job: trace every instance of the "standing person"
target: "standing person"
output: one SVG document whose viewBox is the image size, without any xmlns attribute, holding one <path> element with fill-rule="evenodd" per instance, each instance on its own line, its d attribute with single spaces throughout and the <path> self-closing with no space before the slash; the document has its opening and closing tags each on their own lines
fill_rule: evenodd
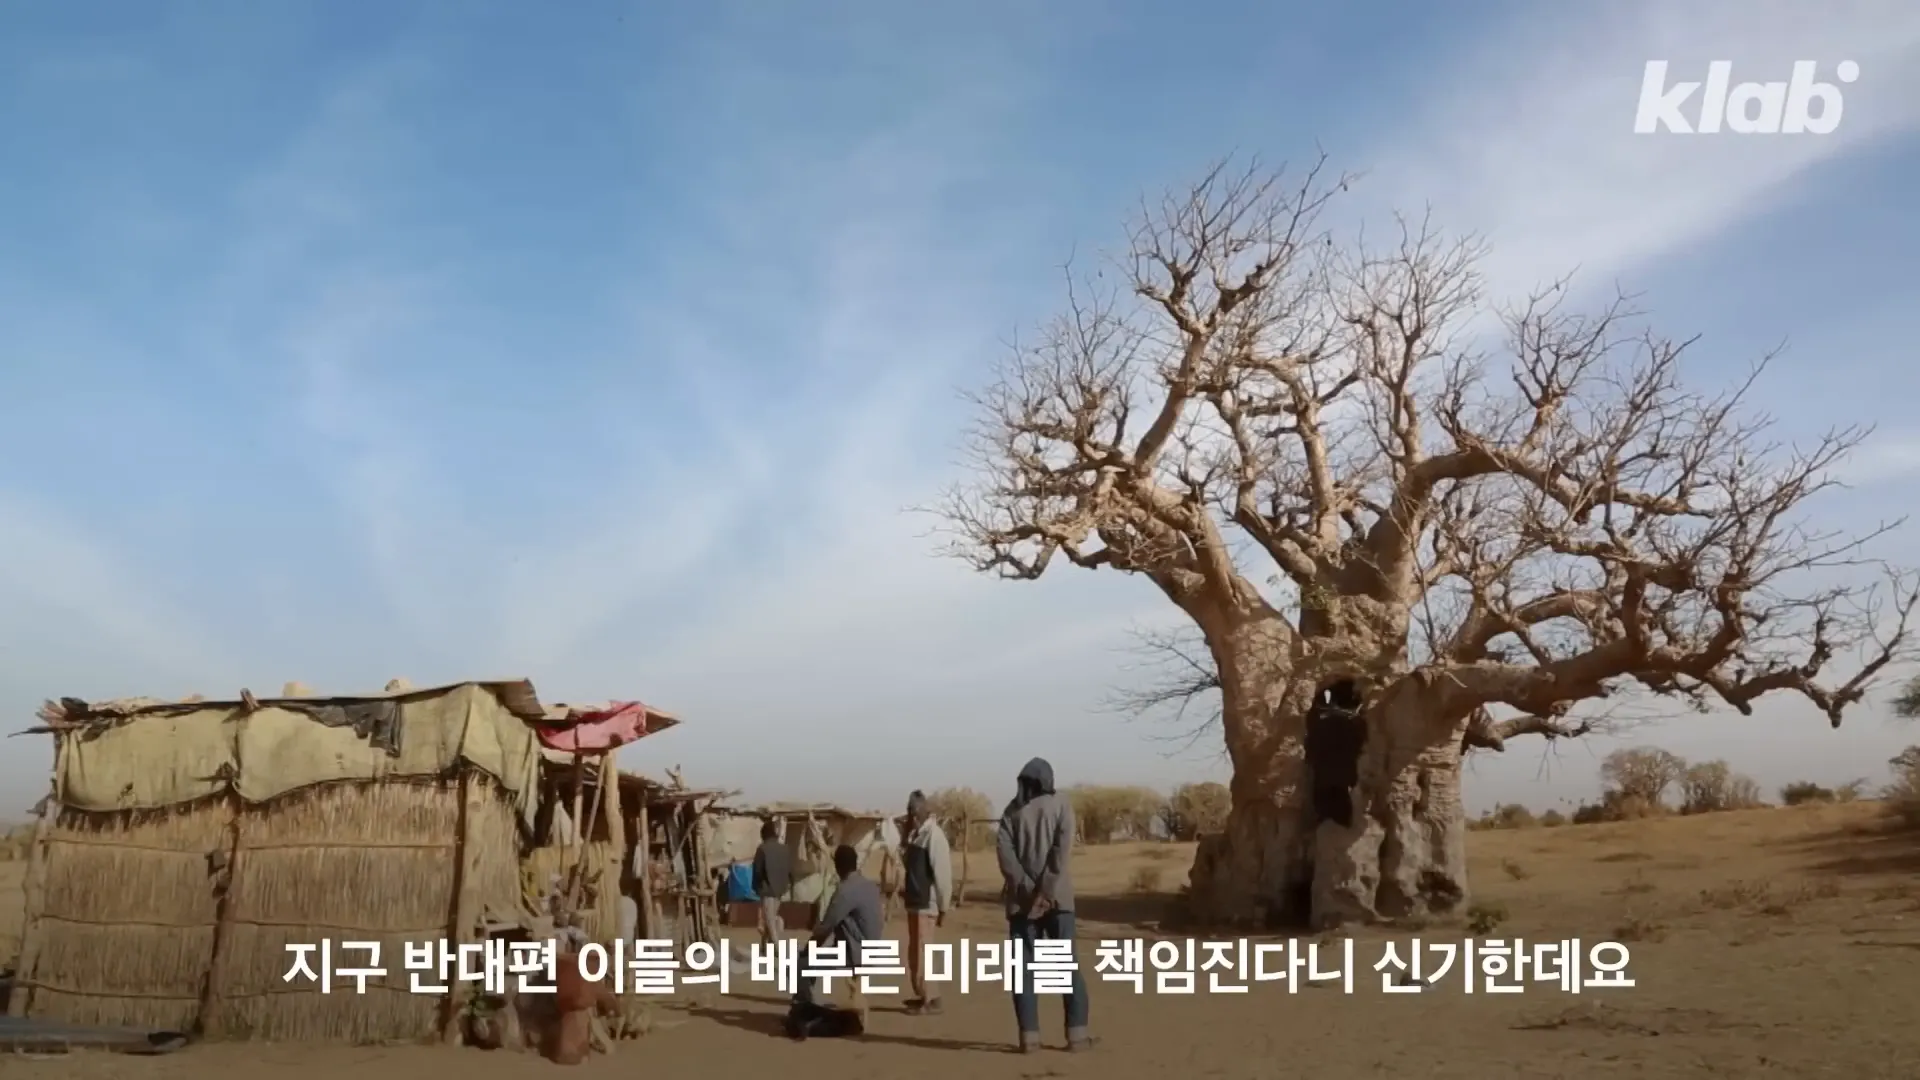
<svg viewBox="0 0 1920 1080">
<path fill-rule="evenodd" d="M 907 962 L 912 998 L 906 1003 L 909 1014 L 934 1015 L 942 1011 L 937 984 L 930 985 L 925 976 L 926 950 L 952 907 L 952 862 L 949 842 L 939 821 L 935 819 L 925 795 L 917 789 L 909 795 L 902 845 L 903 880 L 901 889 L 907 920 Z"/>
<path fill-rule="evenodd" d="M 1075 931 L 1074 896 L 1069 864 L 1076 825 L 1069 800 L 1054 791 L 1054 774 L 1049 762 L 1037 757 L 1026 764 L 1017 776 L 1017 794 L 1006 808 L 999 824 L 997 850 L 1011 940 L 1020 942 L 1030 958 L 1037 939 L 1073 941 Z M 1084 977 L 1076 965 L 1065 1004 L 1067 1044 L 1070 1051 L 1090 1050 L 1096 1042 L 1089 1032 L 1089 1005 Z M 1025 981 L 1013 997 L 1022 1053 L 1036 1052 L 1041 1046 L 1039 1007 L 1030 981 Z"/>
<path fill-rule="evenodd" d="M 761 906 L 760 931 L 762 944 L 770 946 L 785 934 L 781 913 L 782 900 L 790 891 L 792 871 L 791 851 L 778 837 L 778 827 L 772 819 L 762 825 L 761 843 L 755 853 L 752 869 L 752 886 Z"/>
</svg>

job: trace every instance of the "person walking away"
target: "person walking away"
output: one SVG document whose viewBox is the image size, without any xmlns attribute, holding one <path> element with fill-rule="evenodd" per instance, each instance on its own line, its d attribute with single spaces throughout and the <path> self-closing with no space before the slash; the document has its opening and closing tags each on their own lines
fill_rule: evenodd
<svg viewBox="0 0 1920 1080">
<path fill-rule="evenodd" d="M 906 959 L 912 996 L 906 1004 L 909 1014 L 932 1015 L 942 1012 L 937 984 L 929 984 L 926 978 L 926 951 L 953 905 L 951 848 L 940 822 L 933 817 L 928 799 L 917 789 L 909 795 L 902 847 L 903 878 L 901 891 L 907 919 Z"/>
<path fill-rule="evenodd" d="M 767 820 L 762 827 L 760 844 L 754 856 L 752 870 L 752 886 L 760 904 L 760 934 L 763 945 L 771 946 L 785 935 L 781 913 L 781 903 L 791 888 L 792 867 L 791 850 L 778 838 L 779 828 L 773 820 Z"/>
<path fill-rule="evenodd" d="M 844 978 L 853 979 L 852 970 L 858 963 L 862 942 L 880 939 L 883 929 L 882 896 L 877 883 L 859 873 L 860 856 L 852 846 L 843 844 L 836 848 L 833 859 L 839 882 L 812 935 L 811 941 L 817 944 L 836 942 L 845 945 L 847 970 Z M 794 1006 L 810 1007 L 817 1005 L 814 979 L 801 978 L 793 998 Z M 867 1007 L 856 983 L 852 983 L 852 995 L 863 1031 L 867 1017 Z M 803 969 L 807 960 L 803 955 L 801 962 Z"/>
<path fill-rule="evenodd" d="M 1055 791 L 1052 766 L 1042 758 L 1034 758 L 1017 774 L 1017 794 L 1004 810 L 998 829 L 997 851 L 1011 940 L 1018 942 L 1030 958 L 1036 939 L 1072 941 L 1075 933 L 1074 894 L 1069 864 L 1076 825 L 1069 800 Z M 1089 1003 L 1084 978 L 1076 962 L 1065 1004 L 1067 1045 L 1070 1051 L 1090 1050 L 1097 1042 L 1089 1033 Z M 1039 1007 L 1028 973 L 1013 997 L 1022 1053 L 1033 1053 L 1041 1048 Z"/>
</svg>

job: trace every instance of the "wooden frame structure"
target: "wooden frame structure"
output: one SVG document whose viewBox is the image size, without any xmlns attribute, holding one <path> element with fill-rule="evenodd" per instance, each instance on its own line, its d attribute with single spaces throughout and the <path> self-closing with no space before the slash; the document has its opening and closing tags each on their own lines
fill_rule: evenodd
<svg viewBox="0 0 1920 1080">
<path fill-rule="evenodd" d="M 589 937 L 610 942 L 617 933 L 620 897 L 632 897 L 639 911 L 636 934 L 643 939 L 671 939 L 681 948 L 694 941 L 715 942 L 720 924 L 717 882 L 709 880 L 705 817 L 709 808 L 729 793 L 675 787 L 611 767 L 611 754 L 577 760 L 548 756 L 535 835 L 544 842 L 529 856 L 531 876 L 558 874 L 583 902 Z M 558 811 L 564 807 L 577 826 L 556 838 Z"/>
</svg>

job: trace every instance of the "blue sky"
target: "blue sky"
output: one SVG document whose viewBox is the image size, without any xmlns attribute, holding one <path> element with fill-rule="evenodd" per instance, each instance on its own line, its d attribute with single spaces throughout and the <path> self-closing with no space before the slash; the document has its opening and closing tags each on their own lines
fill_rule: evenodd
<svg viewBox="0 0 1920 1080">
<path fill-rule="evenodd" d="M 0 18 L 0 708 L 23 726 L 42 697 L 271 691 L 290 678 L 337 692 L 507 674 L 531 676 L 549 699 L 640 697 L 684 714 L 687 726 L 629 753 L 632 764 L 772 796 L 893 803 L 907 787 L 967 783 L 998 792 L 1032 753 L 1050 755 L 1064 780 L 1168 782 L 1220 775 L 1211 747 L 1183 754 L 1101 708 L 1134 663 L 1127 628 L 1165 615 L 1143 582 L 1078 572 L 1022 587 L 980 579 L 934 556 L 923 505 L 952 477 L 966 415 L 958 391 L 982 378 L 1009 338 L 1058 308 L 1060 264 L 1113 246 L 1140 195 L 1183 183 L 1229 151 L 1298 160 L 1321 146 L 1364 174 L 1351 213 L 1430 205 L 1441 223 L 1489 237 L 1489 283 L 1509 296 L 1564 271 L 1642 291 L 1669 333 L 1704 334 L 1694 375 L 1715 384 L 1786 339 L 1762 401 L 1797 435 L 1846 421 L 1879 423 L 1834 520 L 1903 514 L 1920 487 L 1920 427 L 1911 424 L 1920 158 L 1920 9 L 1904 3 L 1494 4 L 976 4 L 941 14 L 867 2 L 811 5 L 816 15 L 766 16 L 772 5 L 342 3 L 7 5 Z M 1668 58 L 1678 73 L 1731 58 L 1738 78 L 1782 79 L 1795 59 L 1860 63 L 1839 131 L 1819 137 L 1634 137 L 1629 130 L 1643 63 Z M 1723 754 L 1767 783 L 1869 775 L 1920 733 L 1863 710 L 1840 732 L 1788 701 L 1743 721 L 1691 718 L 1632 736 L 1696 756 Z M 1597 745 L 1476 760 L 1469 801 L 1551 803 L 1588 792 Z M 0 764 L 4 805 L 31 803 L 44 784 L 45 747 L 19 744 Z M 1886 554 L 1920 564 L 1920 534 L 1907 529 Z"/>
</svg>

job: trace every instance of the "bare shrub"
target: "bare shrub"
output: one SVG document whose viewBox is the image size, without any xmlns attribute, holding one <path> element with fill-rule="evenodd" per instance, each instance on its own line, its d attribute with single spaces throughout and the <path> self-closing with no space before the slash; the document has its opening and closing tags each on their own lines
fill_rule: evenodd
<svg viewBox="0 0 1920 1080">
<path fill-rule="evenodd" d="M 1868 787 L 1868 781 L 1864 778 L 1859 778 L 1848 782 L 1833 789 L 1835 801 L 1843 804 L 1856 802 L 1864 795 Z"/>
<path fill-rule="evenodd" d="M 1146 839 L 1152 835 L 1154 825 L 1163 815 L 1166 799 L 1151 788 L 1132 786 L 1077 785 L 1066 792 L 1071 802 L 1083 843 L 1104 844 L 1122 840 Z"/>
<path fill-rule="evenodd" d="M 1704 909 L 1727 910 L 1749 907 L 1757 908 L 1773 902 L 1772 890 L 1767 883 L 1754 881 L 1740 881 L 1702 890 L 1699 895 L 1699 903 Z"/>
<path fill-rule="evenodd" d="M 1180 841 L 1193 841 L 1203 834 L 1216 833 L 1223 829 L 1231 809 L 1231 793 L 1225 784 L 1209 781 L 1183 784 L 1174 789 L 1163 809 L 1163 824 L 1168 838 Z"/>
<path fill-rule="evenodd" d="M 1471 828 L 1486 830 L 1506 830 L 1536 827 L 1539 822 L 1528 808 L 1519 804 L 1498 804 L 1492 810 L 1470 824 Z"/>
<path fill-rule="evenodd" d="M 1882 797 L 1888 808 L 1898 821 L 1910 828 L 1920 828 L 1920 745 L 1907 748 L 1890 760 L 1894 773 L 1893 781 L 1882 790 Z"/>
<path fill-rule="evenodd" d="M 1568 824 L 1568 817 L 1557 809 L 1550 809 L 1541 815 L 1537 821 L 1540 826 L 1550 828 L 1563 826 Z"/>
<path fill-rule="evenodd" d="M 1632 877 L 1616 891 L 1621 895 L 1640 895 L 1656 891 L 1657 887 L 1652 881 L 1648 879 L 1644 872 L 1636 871 Z"/>
<path fill-rule="evenodd" d="M 1129 886 L 1131 892 L 1138 893 L 1154 893 L 1160 891 L 1163 877 L 1162 868 L 1149 866 L 1139 868 L 1135 871 L 1130 879 Z"/>
<path fill-rule="evenodd" d="M 1476 936 L 1482 937 L 1489 936 L 1511 918 L 1508 910 L 1503 904 L 1481 902 L 1472 904 L 1466 912 L 1468 930 Z"/>
<path fill-rule="evenodd" d="M 1612 940 L 1618 942 L 1659 942 L 1666 937 L 1666 926 L 1643 916 L 1632 916 L 1613 931 Z"/>
<path fill-rule="evenodd" d="M 1665 805 L 1657 801 L 1650 801 L 1642 796 L 1626 794 L 1618 791 L 1607 791 L 1597 803 L 1586 803 L 1576 808 L 1572 820 L 1574 824 L 1592 824 L 1638 820 L 1661 816 L 1667 812 Z"/>
<path fill-rule="evenodd" d="M 1693 814 L 1729 811 L 1754 808 L 1764 805 L 1758 784 L 1750 778 L 1734 772 L 1725 761 L 1716 760 L 1689 766 L 1681 776 L 1682 813 Z"/>
<path fill-rule="evenodd" d="M 1663 804 L 1667 792 L 1686 772 L 1687 764 L 1682 758 L 1662 749 L 1648 747 L 1616 750 L 1603 761 L 1600 772 L 1605 789 L 1657 805 Z"/>
</svg>

